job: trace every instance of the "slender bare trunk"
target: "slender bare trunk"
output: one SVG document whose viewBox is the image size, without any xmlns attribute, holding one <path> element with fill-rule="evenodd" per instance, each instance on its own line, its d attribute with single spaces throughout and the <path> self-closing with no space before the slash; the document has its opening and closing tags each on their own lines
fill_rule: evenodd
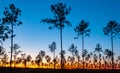
<svg viewBox="0 0 120 73">
<path fill-rule="evenodd" d="M 55 68 L 55 49 L 54 51 L 54 70 Z"/>
<path fill-rule="evenodd" d="M 11 49 L 10 62 L 10 68 L 13 68 L 12 67 L 12 60 L 13 48 L 13 24 L 11 24 Z M 11 69 L 10 69 L 10 73 L 11 73 Z"/>
<path fill-rule="evenodd" d="M 73 62 L 74 54 L 72 52 L 72 56 L 71 67 L 73 67 Z"/>
<path fill-rule="evenodd" d="M 79 68 L 79 56 L 77 57 L 78 59 L 78 70 Z"/>
<path fill-rule="evenodd" d="M 14 67 L 16 67 L 16 55 L 14 53 Z"/>
<path fill-rule="evenodd" d="M 105 70 L 106 68 L 106 59 L 105 61 Z"/>
<path fill-rule="evenodd" d="M 113 34 L 111 29 L 111 42 L 112 54 L 112 69 L 114 69 L 114 60 L 113 49 Z"/>
<path fill-rule="evenodd" d="M 120 69 L 120 61 L 119 63 L 119 71 Z"/>
<path fill-rule="evenodd" d="M 99 54 L 99 70 L 101 68 L 100 59 L 100 52 L 98 52 Z"/>
<path fill-rule="evenodd" d="M 82 54 L 84 51 L 84 35 L 82 35 Z M 84 68 L 84 55 L 83 57 L 83 70 Z"/>
<path fill-rule="evenodd" d="M 62 44 L 62 26 L 60 29 L 60 36 L 61 48 L 61 69 L 63 69 L 63 65 L 62 54 L 62 49 L 63 51 Z"/>
</svg>

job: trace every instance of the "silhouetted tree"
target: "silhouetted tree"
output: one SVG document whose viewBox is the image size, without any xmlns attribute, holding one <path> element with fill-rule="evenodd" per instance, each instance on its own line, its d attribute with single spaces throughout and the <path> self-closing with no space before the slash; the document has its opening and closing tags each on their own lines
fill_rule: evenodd
<svg viewBox="0 0 120 73">
<path fill-rule="evenodd" d="M 105 27 L 103 29 L 104 34 L 106 35 L 110 35 L 111 39 L 111 46 L 112 52 L 114 52 L 113 49 L 113 37 L 117 36 L 115 35 L 118 34 L 117 27 L 118 27 L 118 23 L 116 21 L 112 20 L 110 21 L 109 21 Z M 114 69 L 114 55 L 112 55 L 112 69 Z"/>
<path fill-rule="evenodd" d="M 46 61 L 49 65 L 50 66 L 51 57 L 48 55 L 45 56 Z"/>
<path fill-rule="evenodd" d="M 39 54 L 42 58 L 43 57 L 45 56 L 45 51 L 40 51 Z"/>
<path fill-rule="evenodd" d="M 88 55 L 88 51 L 86 49 L 83 50 L 83 52 L 82 52 L 82 57 L 86 58 L 86 56 Z M 85 65 L 85 61 L 83 61 Z M 84 66 L 84 65 L 83 65 Z M 84 68 L 84 67 L 83 67 Z"/>
<path fill-rule="evenodd" d="M 71 56 L 68 56 L 67 58 L 67 62 L 70 67 L 71 60 Z"/>
<path fill-rule="evenodd" d="M 73 61 L 73 57 L 74 58 L 77 47 L 73 44 L 72 43 L 68 50 L 70 53 L 71 51 L 72 56 L 71 61 L 71 67 L 72 67 L 74 59 Z"/>
<path fill-rule="evenodd" d="M 96 64 L 98 59 L 98 56 L 95 54 L 93 54 L 93 58 L 94 68 L 96 68 Z"/>
<path fill-rule="evenodd" d="M 90 52 L 90 58 L 92 62 L 92 67 L 90 68 L 94 69 L 93 66 L 95 64 L 94 61 L 94 52 Z"/>
<path fill-rule="evenodd" d="M 2 62 L 2 64 L 6 64 L 8 59 L 8 54 L 7 56 L 5 48 L 3 48 L 2 44 L 3 46 L 3 41 L 4 41 L 9 38 L 10 30 L 9 32 L 9 27 L 7 25 L 3 24 L 3 19 L 1 23 L 1 20 L 1 18 L 0 20 L 1 24 L 0 22 L 0 44 L 1 42 L 0 51 L 0 56 L 3 56 L 1 57 L 0 58 Z"/>
<path fill-rule="evenodd" d="M 100 43 L 96 44 L 95 52 L 98 52 L 99 64 L 99 70 L 101 66 L 101 61 L 100 63 L 101 59 L 101 55 L 100 52 L 103 52 L 102 49 L 101 45 L 99 44 Z"/>
<path fill-rule="evenodd" d="M 88 52 L 85 57 L 86 64 L 86 68 L 88 68 L 88 66 L 90 63 L 90 58 L 91 56 Z"/>
<path fill-rule="evenodd" d="M 5 48 L 4 49 L 1 45 L 0 48 L 0 62 L 2 63 L 3 67 L 6 62 L 7 62 L 8 56 L 7 56 Z"/>
<path fill-rule="evenodd" d="M 65 55 L 66 54 L 65 50 L 62 50 L 60 53 L 60 54 L 62 58 L 62 63 L 63 61 L 62 65 L 62 69 L 63 69 L 66 62 Z"/>
<path fill-rule="evenodd" d="M 2 53 L 2 57 L 1 60 L 4 67 L 8 62 L 9 57 L 8 56 L 5 52 L 3 55 Z"/>
<path fill-rule="evenodd" d="M 66 16 L 70 13 L 71 9 L 71 7 L 67 7 L 66 4 L 60 3 L 57 4 L 51 5 L 51 10 L 54 14 L 54 18 L 53 19 L 49 18 L 46 18 L 41 20 L 42 22 L 52 24 L 49 28 L 49 29 L 56 28 L 60 30 L 60 36 L 61 48 L 61 52 L 63 50 L 62 41 L 62 31 L 65 26 L 66 23 L 69 27 L 71 24 L 70 23 L 66 18 Z M 63 69 L 62 64 L 62 53 L 61 56 L 61 69 Z"/>
<path fill-rule="evenodd" d="M 15 67 L 17 55 L 23 51 L 17 49 L 21 48 L 20 47 L 18 44 L 14 44 L 13 48 L 14 56 L 14 65 Z"/>
<path fill-rule="evenodd" d="M 18 20 L 18 18 L 21 14 L 21 10 L 20 9 L 15 7 L 14 4 L 10 4 L 9 7 L 5 7 L 4 13 L 4 17 L 2 19 L 3 23 L 2 21 L 3 24 L 8 24 L 8 27 L 11 27 L 10 31 L 11 37 L 10 35 L 11 41 L 11 51 L 10 62 L 10 66 L 11 68 L 12 60 L 13 46 L 13 37 L 15 37 L 14 30 L 14 26 L 16 26 L 22 24 L 22 22 Z"/>
<path fill-rule="evenodd" d="M 80 56 L 77 49 L 76 51 L 75 49 L 75 56 L 77 57 L 78 61 L 78 69 L 79 67 Z"/>
<path fill-rule="evenodd" d="M 29 67 L 29 63 L 30 63 L 32 59 L 31 55 L 29 55 L 26 57 L 26 61 Z"/>
<path fill-rule="evenodd" d="M 103 56 L 104 68 L 105 70 L 106 68 L 106 66 L 107 62 L 105 58 L 105 56 Z"/>
<path fill-rule="evenodd" d="M 16 64 L 18 64 L 22 63 L 22 58 L 21 57 L 17 57 L 16 62 Z"/>
<path fill-rule="evenodd" d="M 40 66 L 41 61 L 42 63 L 42 59 L 39 53 L 35 58 L 35 61 L 38 66 Z"/>
<path fill-rule="evenodd" d="M 111 60 L 112 60 L 113 52 L 111 50 L 107 49 L 105 49 L 104 54 L 106 55 L 106 59 Z M 107 63 L 109 63 L 108 61 Z M 112 68 L 113 68 L 113 67 L 112 66 Z"/>
<path fill-rule="evenodd" d="M 82 39 L 82 53 L 84 50 L 84 38 L 87 36 L 89 36 L 90 29 L 88 29 L 89 23 L 84 21 L 83 19 L 79 24 L 79 25 L 74 28 L 74 30 L 77 34 L 77 38 L 76 36 L 75 39 L 79 39 L 78 38 L 80 35 Z M 84 56 L 83 58 L 83 70 L 84 68 Z"/>
<path fill-rule="evenodd" d="M 51 42 L 53 43 L 49 45 L 49 48 L 52 53 L 53 51 L 53 56 L 54 68 L 55 70 L 55 56 L 56 44 L 55 42 Z"/>
<path fill-rule="evenodd" d="M 22 53 L 24 54 L 21 54 L 21 58 L 22 60 L 21 59 L 23 66 L 24 64 L 25 69 L 26 68 L 27 62 L 26 57 L 26 53 Z"/>
<path fill-rule="evenodd" d="M 43 62 L 43 57 L 45 57 L 45 51 L 40 51 L 39 54 L 41 58 L 41 62 L 43 66 L 42 60 Z"/>
</svg>

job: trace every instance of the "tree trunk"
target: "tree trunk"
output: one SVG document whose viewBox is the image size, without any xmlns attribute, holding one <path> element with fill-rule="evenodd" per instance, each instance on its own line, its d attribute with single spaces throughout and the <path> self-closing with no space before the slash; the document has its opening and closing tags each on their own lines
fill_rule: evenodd
<svg viewBox="0 0 120 73">
<path fill-rule="evenodd" d="M 16 66 L 16 55 L 14 53 L 14 69 Z"/>
<path fill-rule="evenodd" d="M 112 53 L 112 69 L 114 69 L 114 61 L 113 50 L 113 31 L 112 30 L 113 30 L 111 26 L 111 43 Z"/>
<path fill-rule="evenodd" d="M 105 70 L 106 68 L 106 59 L 105 61 Z"/>
<path fill-rule="evenodd" d="M 11 49 L 10 62 L 10 73 L 11 73 L 12 64 L 12 60 L 13 48 L 13 24 L 11 24 L 11 32 L 12 30 L 11 35 Z"/>
<path fill-rule="evenodd" d="M 119 71 L 120 69 L 120 61 L 119 63 Z"/>
<path fill-rule="evenodd" d="M 63 51 L 62 44 L 62 27 L 60 27 L 60 36 L 61 48 L 61 69 L 63 69 L 63 65 L 62 54 L 62 49 Z"/>
<path fill-rule="evenodd" d="M 79 68 L 79 56 L 78 58 L 78 70 Z"/>
<path fill-rule="evenodd" d="M 99 70 L 101 68 L 100 61 L 100 52 L 98 52 L 99 54 Z"/>
<path fill-rule="evenodd" d="M 53 57 L 54 61 L 53 59 L 54 63 L 54 70 L 55 68 L 55 49 L 54 52 L 54 59 Z"/>
<path fill-rule="evenodd" d="M 84 51 L 84 35 L 82 35 L 82 54 Z M 83 57 L 83 70 L 84 68 L 84 55 Z"/>
<path fill-rule="evenodd" d="M 72 57 L 71 68 L 73 68 L 73 62 L 74 54 L 72 52 Z"/>
</svg>

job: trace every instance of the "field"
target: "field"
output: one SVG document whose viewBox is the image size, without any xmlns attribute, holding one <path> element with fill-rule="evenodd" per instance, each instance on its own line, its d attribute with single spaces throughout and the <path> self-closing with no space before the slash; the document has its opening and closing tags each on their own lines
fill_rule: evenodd
<svg viewBox="0 0 120 73">
<path fill-rule="evenodd" d="M 120 70 L 82 70 L 78 69 L 80 70 L 76 69 L 73 70 L 65 69 L 62 71 L 59 69 L 54 69 L 56 70 L 52 69 L 40 69 L 34 68 L 36 69 L 30 68 L 12 68 L 11 71 L 11 73 L 120 73 Z M 10 68 L 0 68 L 0 73 L 10 73 Z"/>
</svg>

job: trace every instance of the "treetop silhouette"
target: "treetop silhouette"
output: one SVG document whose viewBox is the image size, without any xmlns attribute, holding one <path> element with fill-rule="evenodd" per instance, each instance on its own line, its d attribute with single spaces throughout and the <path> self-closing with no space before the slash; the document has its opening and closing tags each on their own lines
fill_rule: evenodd
<svg viewBox="0 0 120 73">
<path fill-rule="evenodd" d="M 107 24 L 103 29 L 104 34 L 106 35 L 110 35 L 110 37 L 112 32 L 112 36 L 115 37 L 118 33 L 120 31 L 116 31 L 118 30 L 118 23 L 114 20 L 110 20 Z"/>
<path fill-rule="evenodd" d="M 66 4 L 61 3 L 57 3 L 59 4 L 51 5 L 51 10 L 54 14 L 54 18 L 53 19 L 51 18 L 46 18 L 41 20 L 42 22 L 51 24 L 53 25 L 49 26 L 49 29 L 58 28 L 58 29 L 62 29 L 66 26 L 63 24 L 68 24 L 66 25 L 71 26 L 71 24 L 66 18 L 66 16 L 70 13 L 71 9 L 71 7 L 67 7 Z"/>
<path fill-rule="evenodd" d="M 90 29 L 88 29 L 89 23 L 84 21 L 85 20 L 81 20 L 81 21 L 78 26 L 75 27 L 74 30 L 77 34 L 77 35 L 78 36 L 73 39 L 78 39 L 78 37 L 83 36 L 84 37 L 89 36 Z"/>
</svg>

